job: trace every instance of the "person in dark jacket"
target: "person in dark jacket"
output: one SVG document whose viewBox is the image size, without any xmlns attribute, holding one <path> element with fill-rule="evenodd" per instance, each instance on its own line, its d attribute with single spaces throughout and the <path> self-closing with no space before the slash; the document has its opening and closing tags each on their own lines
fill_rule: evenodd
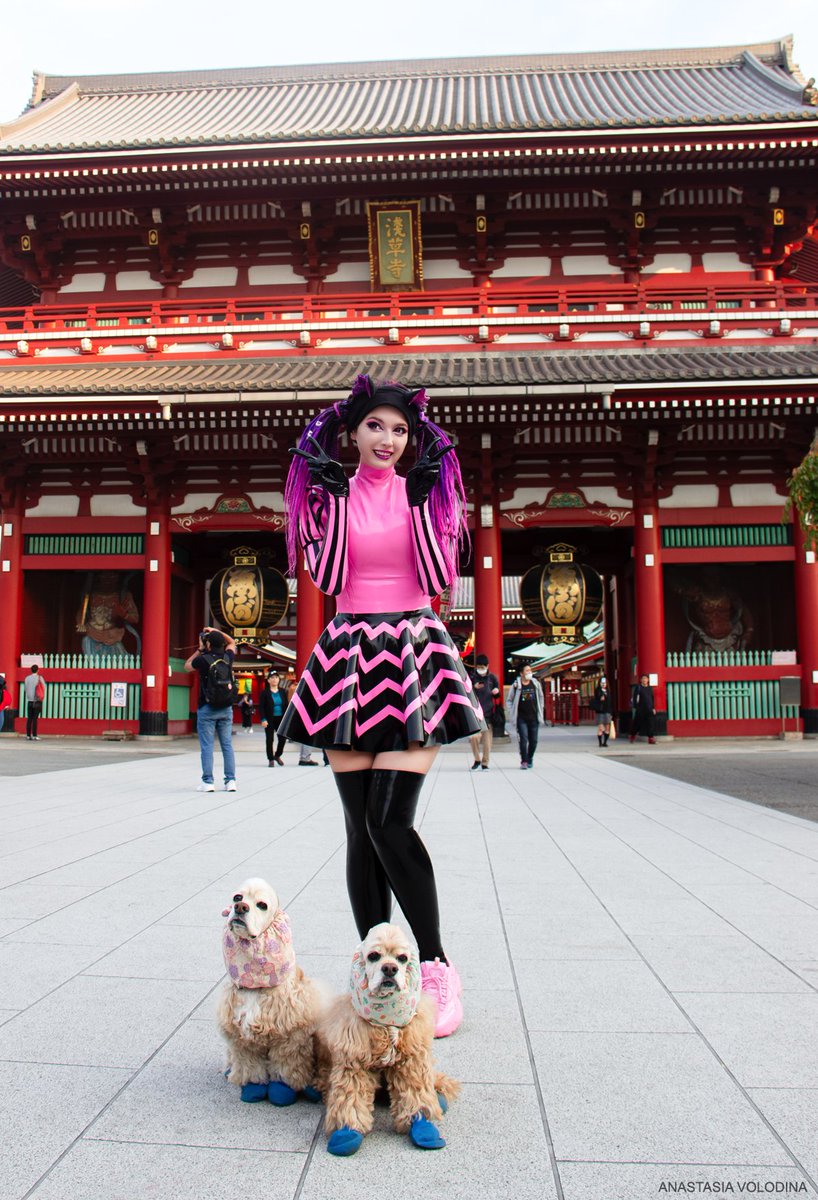
<svg viewBox="0 0 818 1200">
<path fill-rule="evenodd" d="M 485 727 L 471 737 L 470 742 L 474 760 L 471 770 L 481 769 L 488 770 L 493 737 L 493 714 L 500 692 L 499 679 L 489 669 L 489 661 L 487 655 L 478 655 L 475 660 L 476 666 L 471 676 L 474 695 L 482 710 L 485 721 Z"/>
<path fill-rule="evenodd" d="M 276 734 L 287 705 L 287 695 L 285 690 L 280 687 L 281 679 L 279 673 L 274 671 L 267 676 L 259 698 L 260 721 L 265 732 L 266 744 L 266 753 L 269 767 L 285 765 L 281 756 L 287 739 L 279 736 L 277 748 L 274 748 Z"/>
<path fill-rule="evenodd" d="M 520 749 L 521 769 L 531 769 L 538 741 L 539 728 L 544 718 L 544 700 L 541 684 L 533 675 L 531 667 L 526 665 L 521 668 L 519 676 L 510 687 L 507 699 L 507 713 L 510 722 L 516 726 Z"/>
<path fill-rule="evenodd" d="M 594 711 L 596 715 L 596 740 L 603 746 L 607 746 L 609 737 L 611 737 L 611 723 L 613 719 L 613 698 L 607 677 L 602 675 L 594 690 Z"/>
<path fill-rule="evenodd" d="M 252 733 L 252 718 L 254 709 L 254 705 L 250 694 L 245 694 L 242 698 L 238 706 L 240 715 L 242 720 L 242 727 L 244 731 Z"/>
<path fill-rule="evenodd" d="M 655 728 L 654 724 L 655 708 L 653 689 L 649 685 L 649 678 L 648 674 L 642 674 L 638 685 L 634 687 L 632 695 L 632 720 L 629 740 L 632 744 L 638 735 L 647 733 L 649 744 L 656 744 L 654 734 Z"/>
<path fill-rule="evenodd" d="M 602 675 L 594 691 L 593 706 L 597 716 L 597 731 L 598 743 L 600 747 L 606 747 L 609 740 L 613 715 L 613 702 L 606 675 Z"/>
</svg>

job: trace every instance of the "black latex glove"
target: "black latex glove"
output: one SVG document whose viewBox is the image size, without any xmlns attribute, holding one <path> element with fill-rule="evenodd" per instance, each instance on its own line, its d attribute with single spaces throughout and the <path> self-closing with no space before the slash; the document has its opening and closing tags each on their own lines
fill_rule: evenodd
<svg viewBox="0 0 818 1200">
<path fill-rule="evenodd" d="M 452 444 L 441 445 L 442 439 L 439 435 L 406 475 L 406 492 L 409 505 L 414 507 L 422 505 L 428 497 L 439 476 L 443 457 L 455 448 Z"/>
<path fill-rule="evenodd" d="M 311 435 L 307 435 L 307 439 L 314 448 L 312 453 L 299 448 L 290 449 L 290 453 L 301 457 L 305 460 L 313 483 L 324 488 L 332 495 L 336 497 L 347 497 L 349 493 L 349 481 L 341 464 L 329 457 L 317 441 Z"/>
</svg>

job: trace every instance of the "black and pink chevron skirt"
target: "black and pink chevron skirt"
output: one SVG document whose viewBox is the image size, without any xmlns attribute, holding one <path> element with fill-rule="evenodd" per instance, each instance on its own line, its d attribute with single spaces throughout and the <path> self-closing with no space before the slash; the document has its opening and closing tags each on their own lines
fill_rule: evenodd
<svg viewBox="0 0 818 1200">
<path fill-rule="evenodd" d="M 337 614 L 324 631 L 315 648 L 279 727 L 279 736 L 321 748 L 343 747 L 372 752 L 406 749 L 410 743 L 445 744 L 471 736 L 483 726 L 483 719 L 468 677 L 445 627 L 430 607 L 410 612 L 362 614 Z"/>
</svg>

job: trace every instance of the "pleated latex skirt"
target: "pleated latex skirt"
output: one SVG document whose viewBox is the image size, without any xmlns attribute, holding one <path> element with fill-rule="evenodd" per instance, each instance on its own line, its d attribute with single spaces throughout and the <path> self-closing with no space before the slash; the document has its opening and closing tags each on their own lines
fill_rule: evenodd
<svg viewBox="0 0 818 1200">
<path fill-rule="evenodd" d="M 485 725 L 469 679 L 445 627 L 430 607 L 409 612 L 356 614 L 340 613 L 332 619 L 317 643 L 279 727 L 279 736 L 321 748 L 356 749 L 372 753 L 405 749 L 413 742 L 428 746 L 453 742 L 473 735 Z"/>
</svg>

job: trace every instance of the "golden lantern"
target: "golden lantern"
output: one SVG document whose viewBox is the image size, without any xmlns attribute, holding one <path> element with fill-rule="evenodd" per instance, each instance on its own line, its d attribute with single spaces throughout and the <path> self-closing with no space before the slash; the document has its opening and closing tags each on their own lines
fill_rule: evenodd
<svg viewBox="0 0 818 1200">
<path fill-rule="evenodd" d="M 281 572 L 259 561 L 261 556 L 249 546 L 230 551 L 233 565 L 222 570 L 211 581 L 209 595 L 211 609 L 218 621 L 229 628 L 234 638 L 262 643 L 267 640 L 268 630 L 281 623 L 287 612 L 289 601 L 289 589 L 287 580 Z"/>
<path fill-rule="evenodd" d="M 585 640 L 582 628 L 597 619 L 602 609 L 603 599 L 602 579 L 593 568 L 574 562 L 575 547 L 564 544 L 555 544 L 548 548 L 548 562 L 529 570 L 520 580 L 520 601 L 526 617 L 545 631 L 544 642 L 552 643 L 582 644 Z"/>
</svg>

